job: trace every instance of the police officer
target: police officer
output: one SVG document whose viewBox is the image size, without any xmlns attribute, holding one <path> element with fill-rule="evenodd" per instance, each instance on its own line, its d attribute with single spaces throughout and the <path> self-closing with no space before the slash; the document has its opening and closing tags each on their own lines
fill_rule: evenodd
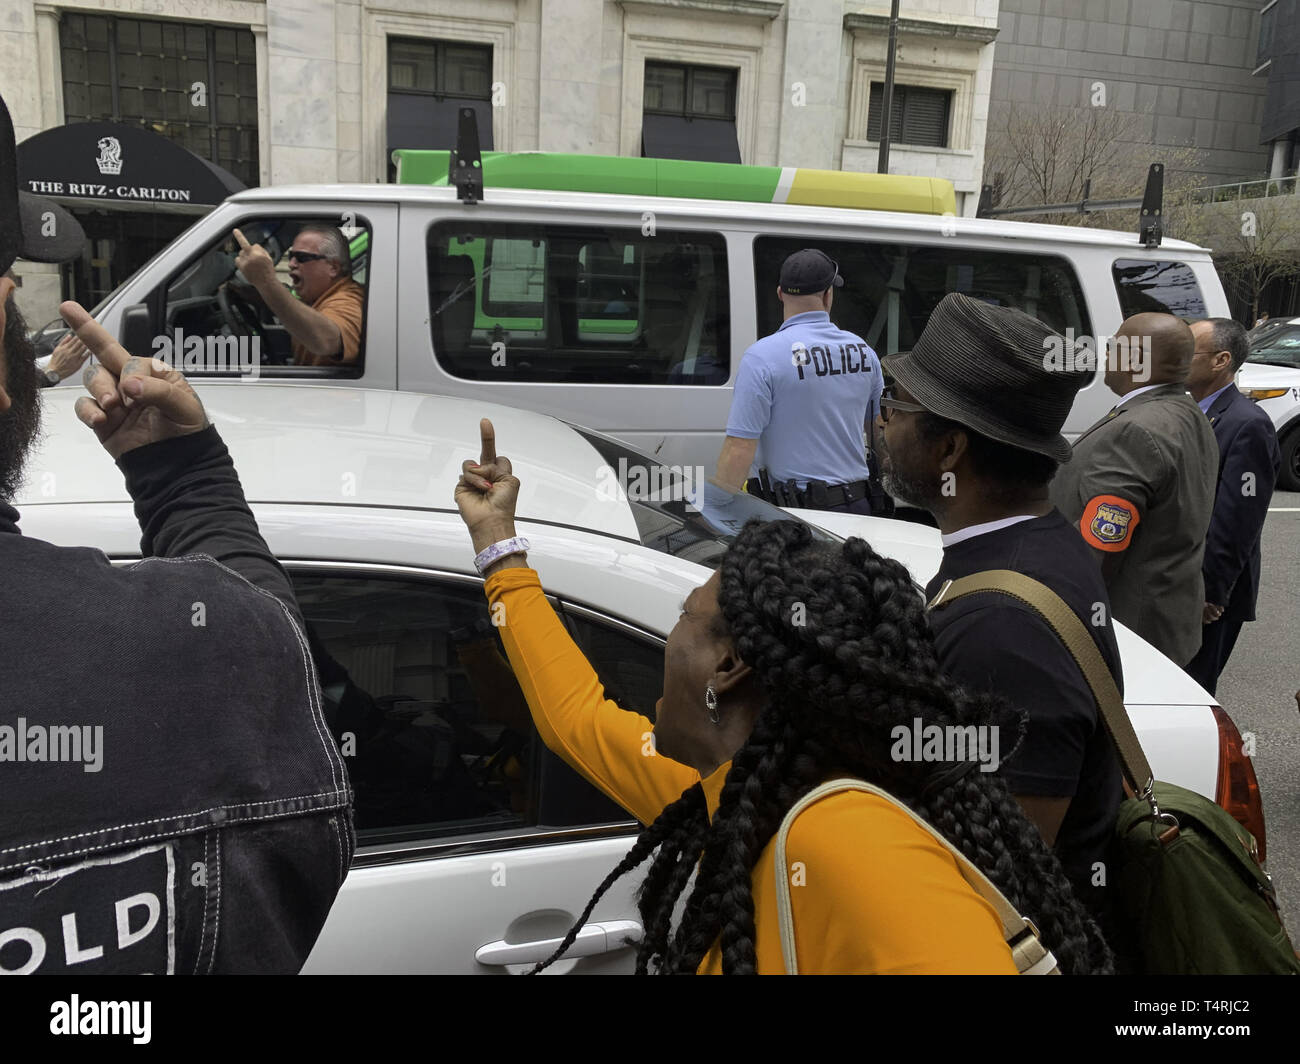
<svg viewBox="0 0 1300 1064">
<path fill-rule="evenodd" d="M 759 477 L 747 483 L 748 490 L 780 505 L 857 513 L 888 512 L 888 497 L 876 486 L 873 508 L 873 470 L 869 469 L 863 431 L 872 432 L 883 386 L 878 357 L 860 336 L 837 328 L 829 319 L 834 289 L 843 286 L 837 263 L 820 250 L 803 249 L 787 257 L 781 267 L 777 295 L 782 304 L 784 322 L 777 332 L 759 340 L 746 351 L 740 365 L 716 477 L 722 486 L 739 492 L 758 455 Z"/>
</svg>

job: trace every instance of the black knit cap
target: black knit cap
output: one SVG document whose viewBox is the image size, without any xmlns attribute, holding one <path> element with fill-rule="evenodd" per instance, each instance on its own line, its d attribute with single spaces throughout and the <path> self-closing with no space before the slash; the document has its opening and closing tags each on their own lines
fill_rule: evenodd
<svg viewBox="0 0 1300 1064">
<path fill-rule="evenodd" d="M 992 305 L 952 292 L 938 304 L 912 350 L 891 355 L 881 361 L 892 376 L 925 409 L 1013 447 L 1046 455 L 1063 464 L 1071 458 L 1071 447 L 1061 432 L 1079 389 L 1093 379 L 1093 370 L 1048 368 L 1069 347 L 1066 338 L 1032 316 L 1015 309 Z"/>
<path fill-rule="evenodd" d="M 17 257 L 45 263 L 65 262 L 80 256 L 85 245 L 84 231 L 75 218 L 62 207 L 49 200 L 20 190 L 17 175 L 16 147 L 11 117 L 4 99 L 0 96 L 0 275 L 8 270 Z"/>
</svg>

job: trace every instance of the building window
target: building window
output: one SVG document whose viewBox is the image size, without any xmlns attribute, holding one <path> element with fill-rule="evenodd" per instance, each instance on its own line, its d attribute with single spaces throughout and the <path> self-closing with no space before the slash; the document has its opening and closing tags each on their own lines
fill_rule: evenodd
<svg viewBox="0 0 1300 1064">
<path fill-rule="evenodd" d="M 486 45 L 390 37 L 388 47 L 388 113 L 389 181 L 396 177 L 390 151 L 400 148 L 451 150 L 456 142 L 459 109 L 470 105 L 477 114 L 480 149 L 493 149 L 491 100 L 492 90 L 492 46 Z"/>
<path fill-rule="evenodd" d="M 256 186 L 259 178 L 257 81 L 254 38 L 251 30 L 181 22 L 141 20 L 64 12 L 59 27 L 66 122 L 109 121 L 144 125 L 236 175 L 247 185 Z"/>
<path fill-rule="evenodd" d="M 642 156 L 648 157 L 737 163 L 741 162 L 736 129 L 736 100 L 737 70 L 646 61 L 643 100 Z"/>
<path fill-rule="evenodd" d="M 1271 60 L 1272 56 L 1275 19 L 1278 6 L 1276 0 L 1265 7 L 1261 12 L 1260 32 L 1255 66 L 1258 68 Z"/>
<path fill-rule="evenodd" d="M 890 136 L 892 143 L 945 148 L 949 143 L 949 119 L 953 94 L 951 90 L 895 84 L 891 104 Z M 880 137 L 884 85 L 874 81 L 870 88 L 867 140 L 879 141 Z"/>
</svg>

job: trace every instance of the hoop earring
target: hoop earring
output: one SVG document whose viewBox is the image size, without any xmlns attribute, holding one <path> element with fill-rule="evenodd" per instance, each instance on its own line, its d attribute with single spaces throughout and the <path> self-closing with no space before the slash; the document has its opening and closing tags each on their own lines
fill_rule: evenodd
<svg viewBox="0 0 1300 1064">
<path fill-rule="evenodd" d="M 709 720 L 715 725 L 720 725 L 720 717 L 718 711 L 718 700 L 716 692 L 711 683 L 706 687 L 705 698 L 705 702 L 708 712 Z"/>
</svg>

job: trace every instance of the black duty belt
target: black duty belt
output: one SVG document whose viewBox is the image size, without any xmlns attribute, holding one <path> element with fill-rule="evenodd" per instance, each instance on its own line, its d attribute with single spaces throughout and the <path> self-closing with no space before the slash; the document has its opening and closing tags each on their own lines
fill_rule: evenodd
<svg viewBox="0 0 1300 1064">
<path fill-rule="evenodd" d="M 783 482 L 769 480 L 765 477 L 749 479 L 746 486 L 748 492 L 776 505 L 789 508 L 801 508 L 825 510 L 848 505 L 868 497 L 870 485 L 866 480 L 845 484 L 830 485 L 821 480 L 810 480 L 802 490 L 793 479 Z"/>
</svg>

